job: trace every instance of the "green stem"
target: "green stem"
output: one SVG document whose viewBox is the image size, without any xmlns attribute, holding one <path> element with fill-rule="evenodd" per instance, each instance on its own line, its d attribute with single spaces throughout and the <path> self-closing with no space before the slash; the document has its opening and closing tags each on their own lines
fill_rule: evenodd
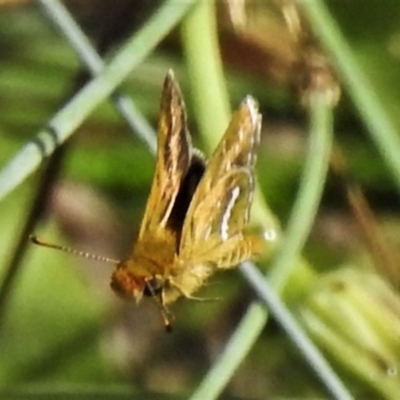
<svg viewBox="0 0 400 400">
<path fill-rule="evenodd" d="M 342 35 L 336 23 L 331 17 L 322 0 L 306 0 L 298 3 L 310 23 L 315 35 L 330 54 L 333 63 L 337 70 L 341 82 L 343 82 L 362 119 L 369 130 L 372 139 L 375 143 L 387 165 L 388 165 L 397 185 L 398 190 L 400 190 L 400 138 L 395 125 L 389 116 L 385 108 L 356 59 L 346 40 Z"/>
<path fill-rule="evenodd" d="M 328 167 L 332 136 L 332 114 L 324 96 L 316 94 L 310 99 L 311 109 L 311 133 L 307 160 L 304 170 L 299 194 L 294 206 L 288 226 L 286 237 L 281 244 L 281 249 L 271 269 L 272 282 L 279 290 L 283 289 L 283 285 L 295 266 L 301 268 L 301 264 L 297 261 L 300 257 L 300 253 L 311 228 L 322 193 Z M 254 344 L 265 325 L 268 317 L 267 311 L 259 304 L 253 303 L 250 307 L 218 359 L 214 364 L 191 398 L 192 400 L 217 398 L 231 378 Z M 306 268 L 302 268 L 311 277 L 311 271 Z"/>
<path fill-rule="evenodd" d="M 201 136 L 204 140 L 209 154 L 216 146 L 228 125 L 231 113 L 228 92 L 225 82 L 221 59 L 219 51 L 218 37 L 215 13 L 215 5 L 213 0 L 201 0 L 198 4 L 185 19 L 182 25 L 182 39 L 191 86 L 192 98 Z M 259 189 L 259 185 L 256 185 L 256 191 L 252 209 L 252 218 L 258 226 L 262 225 L 264 229 L 268 229 L 277 232 L 279 229 L 277 221 L 267 206 Z"/>
<path fill-rule="evenodd" d="M 205 142 L 208 152 L 215 148 L 221 136 L 228 126 L 231 113 L 227 88 L 225 82 L 221 59 L 219 54 L 218 37 L 215 12 L 215 0 L 201 0 L 182 23 L 182 37 L 188 73 L 192 91 L 192 99 L 196 112 L 200 133 Z"/>
<path fill-rule="evenodd" d="M 310 99 L 310 129 L 309 148 L 298 195 L 295 203 L 292 209 L 285 235 L 280 244 L 280 249 L 272 264 L 269 278 L 274 286 L 278 291 L 282 290 L 294 268 L 313 224 L 318 207 L 322 194 L 330 159 L 330 154 L 332 139 L 332 129 L 333 125 L 332 116 L 332 111 L 324 94 L 313 93 Z"/>
<path fill-rule="evenodd" d="M 131 71 L 147 57 L 165 36 L 182 18 L 196 0 L 190 0 L 178 2 L 174 0 L 167 0 L 149 20 L 141 30 L 132 36 L 109 64 L 105 66 L 101 73 L 91 81 L 66 105 L 51 119 L 46 128 L 41 130 L 36 137 L 22 148 L 19 152 L 0 173 L 0 200 L 13 190 L 37 168 L 45 157 L 53 153 L 56 147 L 69 138 L 74 131 L 95 108 L 99 103 L 112 94 L 115 89 L 128 75 Z"/>
</svg>

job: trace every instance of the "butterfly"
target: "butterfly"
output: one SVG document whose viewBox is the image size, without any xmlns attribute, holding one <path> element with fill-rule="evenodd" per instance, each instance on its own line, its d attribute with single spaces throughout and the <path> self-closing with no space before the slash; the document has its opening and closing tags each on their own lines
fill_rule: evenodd
<svg viewBox="0 0 400 400">
<path fill-rule="evenodd" d="M 158 133 L 157 154 L 155 172 L 139 235 L 129 259 L 119 263 L 111 278 L 111 288 L 122 297 L 132 297 L 139 301 L 144 295 L 157 297 L 168 327 L 169 323 L 165 306 L 176 301 L 179 297 L 194 298 L 193 294 L 202 286 L 215 271 L 230 268 L 260 253 L 260 238 L 247 235 L 242 232 L 248 223 L 255 185 L 254 169 L 260 140 L 261 118 L 256 101 L 248 95 L 234 114 L 222 139 L 208 162 L 197 149 L 193 148 L 187 125 L 187 119 L 184 102 L 178 85 L 174 78 L 173 72 L 169 70 L 163 85 Z"/>
<path fill-rule="evenodd" d="M 111 278 L 111 287 L 119 296 L 140 301 L 144 295 L 155 299 L 160 309 L 167 330 L 171 330 L 170 313 L 167 306 L 179 298 L 198 299 L 193 294 L 203 286 L 214 272 L 231 268 L 243 261 L 254 257 L 262 252 L 262 241 L 259 237 L 245 234 L 244 229 L 248 223 L 254 191 L 256 154 L 260 141 L 261 119 L 257 103 L 252 97 L 247 96 L 233 115 L 225 133 L 213 154 L 207 163 L 201 152 L 193 147 L 187 125 L 187 118 L 184 102 L 173 72 L 169 71 L 165 79 L 162 91 L 155 172 L 139 234 L 130 257 L 123 261 L 113 260 L 48 243 L 31 236 L 31 240 L 36 244 L 61 250 L 96 259 L 115 263 L 116 267 Z"/>
</svg>

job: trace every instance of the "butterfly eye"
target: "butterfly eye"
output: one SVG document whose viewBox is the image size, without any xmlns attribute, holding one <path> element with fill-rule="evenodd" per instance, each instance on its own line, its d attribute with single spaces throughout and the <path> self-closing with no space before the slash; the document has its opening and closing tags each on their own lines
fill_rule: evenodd
<svg viewBox="0 0 400 400">
<path fill-rule="evenodd" d="M 161 293 L 162 290 L 164 285 L 164 281 L 160 278 L 154 276 L 147 280 L 146 279 L 146 283 L 145 288 L 143 294 L 146 296 L 150 297 L 155 296 Z"/>
</svg>

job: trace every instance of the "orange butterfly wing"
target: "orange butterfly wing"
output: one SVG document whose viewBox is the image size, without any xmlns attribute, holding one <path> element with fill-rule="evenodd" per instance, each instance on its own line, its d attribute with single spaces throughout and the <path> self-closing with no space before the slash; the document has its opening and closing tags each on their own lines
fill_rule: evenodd
<svg viewBox="0 0 400 400">
<path fill-rule="evenodd" d="M 251 237 L 245 236 L 242 231 L 248 222 L 250 210 L 254 189 L 254 167 L 256 159 L 256 152 L 260 139 L 261 117 L 258 111 L 257 103 L 250 97 L 246 97 L 234 115 L 225 134 L 207 165 L 206 169 L 195 191 L 184 221 L 178 250 L 169 279 L 170 284 L 163 293 L 163 301 L 165 305 L 173 302 L 182 295 L 188 298 L 193 298 L 192 294 L 201 287 L 208 278 L 218 269 L 231 267 L 249 258 L 254 254 L 256 245 L 260 245 L 259 240 L 256 244 Z"/>
<path fill-rule="evenodd" d="M 210 160 L 203 176 L 196 190 L 185 219 L 179 249 L 179 258 L 192 264 L 207 262 L 221 268 L 225 268 L 243 260 L 248 254 L 238 243 L 246 243 L 242 231 L 248 222 L 254 189 L 254 167 L 256 159 L 256 153 L 260 140 L 261 119 L 256 101 L 248 96 L 242 103 L 234 115 L 225 134 Z"/>
<path fill-rule="evenodd" d="M 191 142 L 187 126 L 187 120 L 184 103 L 178 86 L 175 81 L 171 70 L 165 78 L 162 95 L 160 117 L 158 129 L 158 141 L 156 165 L 152 184 L 138 238 L 134 246 L 131 257 L 118 265 L 112 276 L 111 285 L 115 292 L 123 296 L 133 296 L 139 301 L 143 294 L 154 295 L 162 290 L 168 272 L 173 263 L 179 240 L 183 223 L 183 219 L 177 211 L 176 202 L 188 171 L 192 164 L 192 153 Z"/>
<path fill-rule="evenodd" d="M 165 80 L 162 93 L 160 117 L 158 129 L 158 137 L 156 167 L 154 175 L 153 181 L 141 226 L 138 240 L 150 240 L 162 233 L 165 229 L 183 180 L 188 170 L 191 160 L 191 141 L 187 126 L 187 120 L 184 103 L 179 88 L 175 82 L 172 71 L 169 71 Z"/>
</svg>

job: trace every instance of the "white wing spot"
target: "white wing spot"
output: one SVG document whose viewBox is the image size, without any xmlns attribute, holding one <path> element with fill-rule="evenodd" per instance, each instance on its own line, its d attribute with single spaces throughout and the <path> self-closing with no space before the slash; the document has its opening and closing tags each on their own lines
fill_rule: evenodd
<svg viewBox="0 0 400 400">
<path fill-rule="evenodd" d="M 233 207 L 240 193 L 240 188 L 237 186 L 232 190 L 231 197 L 222 218 L 221 227 L 221 237 L 223 241 L 227 240 L 229 236 L 228 234 L 229 226 L 229 221 Z"/>
<path fill-rule="evenodd" d="M 212 228 L 213 227 L 209 226 L 204 234 L 203 240 L 207 240 L 210 236 L 211 234 Z"/>
</svg>

